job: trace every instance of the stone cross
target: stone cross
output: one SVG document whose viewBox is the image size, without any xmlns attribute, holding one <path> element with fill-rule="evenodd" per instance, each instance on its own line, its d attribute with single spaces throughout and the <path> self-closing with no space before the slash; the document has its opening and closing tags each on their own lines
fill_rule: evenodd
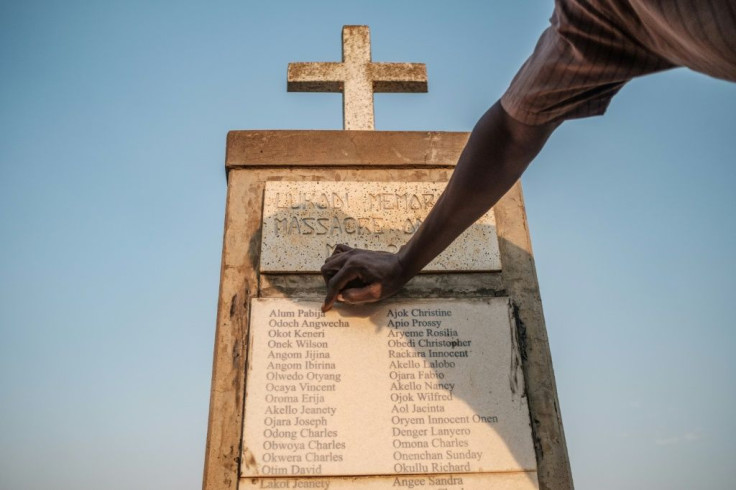
<svg viewBox="0 0 736 490">
<path fill-rule="evenodd" d="M 348 130 L 374 130 L 373 92 L 427 92 L 427 77 L 425 63 L 377 63 L 371 61 L 370 31 L 368 26 L 344 26 L 342 32 L 342 62 L 318 62 L 288 63 L 287 91 L 316 92 L 343 92 L 343 129 Z"/>
</svg>

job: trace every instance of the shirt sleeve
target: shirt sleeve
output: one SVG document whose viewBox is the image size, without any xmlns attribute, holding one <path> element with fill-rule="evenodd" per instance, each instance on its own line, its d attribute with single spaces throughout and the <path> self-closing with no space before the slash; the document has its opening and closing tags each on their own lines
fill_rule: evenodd
<svg viewBox="0 0 736 490">
<path fill-rule="evenodd" d="M 604 6 L 583 0 L 558 0 L 549 27 L 542 34 L 533 53 L 520 69 L 501 100 L 502 107 L 515 119 L 528 125 L 537 125 L 549 122 L 604 114 L 613 96 L 633 77 L 673 67 L 671 63 L 647 49 L 630 35 L 625 27 L 615 20 L 619 16 L 607 11 Z"/>
</svg>

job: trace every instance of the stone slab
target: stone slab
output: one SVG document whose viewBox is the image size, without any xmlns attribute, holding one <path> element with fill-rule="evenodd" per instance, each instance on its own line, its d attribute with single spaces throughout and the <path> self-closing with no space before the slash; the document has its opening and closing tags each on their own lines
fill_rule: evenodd
<svg viewBox="0 0 736 490">
<path fill-rule="evenodd" d="M 354 247 L 395 252 L 412 236 L 442 192 L 447 183 L 437 182 L 281 182 L 266 182 L 264 197 L 262 238 L 260 262 L 260 272 L 318 272 L 337 244 L 344 243 Z M 494 214 L 491 209 L 425 268 L 424 272 L 453 271 L 499 271 L 501 266 Z"/>
<path fill-rule="evenodd" d="M 398 131 L 290 130 L 234 130 L 228 132 L 226 149 L 225 164 L 228 171 L 244 168 L 277 168 L 302 169 L 306 167 L 341 168 L 341 180 L 351 180 L 345 178 L 347 174 L 342 167 L 363 168 L 370 173 L 378 169 L 403 168 L 416 173 L 417 169 L 438 168 L 453 168 L 468 139 L 469 133 L 432 131 Z"/>
<path fill-rule="evenodd" d="M 337 477 L 323 478 L 242 478 L 238 489 L 255 489 L 272 488 L 338 490 L 394 490 L 398 489 L 415 490 L 539 490 L 537 472 L 516 472 L 514 473 L 496 473 L 433 475 L 413 475 L 341 478 Z"/>
<path fill-rule="evenodd" d="M 241 471 L 243 477 L 329 476 L 523 472 L 537 471 L 519 352 L 509 298 L 397 300 L 357 308 L 341 306 L 322 314 L 319 302 L 279 298 L 252 299 Z"/>
</svg>

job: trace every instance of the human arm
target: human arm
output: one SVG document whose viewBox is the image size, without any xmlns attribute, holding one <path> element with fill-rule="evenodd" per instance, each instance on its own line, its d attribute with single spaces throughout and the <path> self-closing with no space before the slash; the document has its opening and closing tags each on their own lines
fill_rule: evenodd
<svg viewBox="0 0 736 490">
<path fill-rule="evenodd" d="M 498 101 L 480 119 L 473 130 L 445 190 L 416 233 L 396 254 L 355 249 L 340 245 L 321 269 L 328 287 L 323 310 L 329 310 L 337 299 L 349 303 L 374 302 L 394 294 L 466 229 L 496 203 L 513 185 L 540 150 L 559 123 L 552 122 L 537 126 L 530 126 L 517 121 L 507 114 Z"/>
</svg>

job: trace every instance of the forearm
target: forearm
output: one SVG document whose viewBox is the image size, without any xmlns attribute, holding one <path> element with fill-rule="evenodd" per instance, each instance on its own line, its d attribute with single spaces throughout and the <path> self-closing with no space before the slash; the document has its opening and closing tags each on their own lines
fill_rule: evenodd
<svg viewBox="0 0 736 490">
<path fill-rule="evenodd" d="M 457 237 L 489 209 L 511 188 L 544 145 L 549 136 L 559 124 L 553 123 L 540 126 L 527 126 L 513 119 L 497 103 L 486 112 L 473 129 L 468 142 L 459 159 L 455 170 L 445 190 L 421 226 L 412 238 L 401 250 L 398 256 L 406 279 L 411 278 L 447 247 Z"/>
<path fill-rule="evenodd" d="M 556 125 L 526 126 L 512 119 L 497 103 L 483 116 L 474 129 L 444 192 L 414 236 L 397 254 L 356 249 L 343 245 L 338 246 L 321 268 L 327 287 L 323 311 L 329 310 L 337 300 L 353 303 L 373 302 L 394 294 L 469 226 L 496 203 L 517 180 L 544 144 Z"/>
</svg>

